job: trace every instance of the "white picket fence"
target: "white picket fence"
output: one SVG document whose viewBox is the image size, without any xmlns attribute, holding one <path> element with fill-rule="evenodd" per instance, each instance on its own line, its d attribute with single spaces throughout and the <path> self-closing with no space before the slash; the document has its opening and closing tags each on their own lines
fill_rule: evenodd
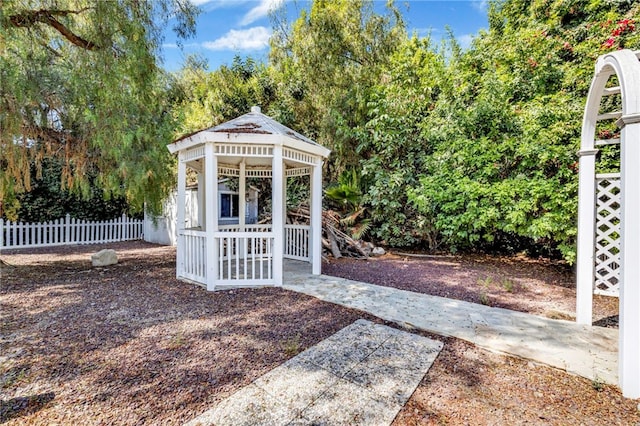
<svg viewBox="0 0 640 426">
<path fill-rule="evenodd" d="M 106 221 L 87 221 L 76 219 L 66 215 L 67 217 L 43 223 L 28 223 L 5 221 L 0 218 L 0 249 L 43 247 L 73 244 L 92 244 L 142 239 L 143 235 L 143 220 L 131 219 L 125 215 L 121 217 Z"/>
</svg>

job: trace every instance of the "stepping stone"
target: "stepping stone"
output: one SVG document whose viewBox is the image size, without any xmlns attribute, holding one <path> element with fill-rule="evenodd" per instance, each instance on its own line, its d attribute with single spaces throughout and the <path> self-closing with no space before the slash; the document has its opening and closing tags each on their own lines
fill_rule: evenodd
<svg viewBox="0 0 640 426">
<path fill-rule="evenodd" d="M 270 425 L 390 425 L 410 397 L 434 361 L 443 346 L 441 342 L 360 319 L 266 374 L 222 401 L 215 407 L 189 422 L 184 426 Z"/>
</svg>

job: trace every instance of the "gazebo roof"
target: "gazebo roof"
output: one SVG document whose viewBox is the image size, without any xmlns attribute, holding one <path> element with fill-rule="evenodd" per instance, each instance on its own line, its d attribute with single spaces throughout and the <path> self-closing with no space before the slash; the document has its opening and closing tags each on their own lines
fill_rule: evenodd
<svg viewBox="0 0 640 426">
<path fill-rule="evenodd" d="M 172 154 L 207 142 L 224 143 L 265 144 L 281 145 L 324 157 L 328 157 L 330 150 L 297 132 L 287 127 L 261 112 L 260 107 L 254 106 L 249 113 L 226 122 L 182 137 L 167 146 Z"/>
</svg>

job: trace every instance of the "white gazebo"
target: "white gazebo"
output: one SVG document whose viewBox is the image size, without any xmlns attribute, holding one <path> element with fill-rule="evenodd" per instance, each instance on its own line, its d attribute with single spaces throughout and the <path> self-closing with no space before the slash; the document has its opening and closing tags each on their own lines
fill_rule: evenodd
<svg viewBox="0 0 640 426">
<path fill-rule="evenodd" d="M 283 286 L 283 259 L 287 258 L 311 262 L 313 275 L 321 273 L 322 226 L 322 166 L 331 151 L 261 113 L 260 108 L 254 106 L 249 113 L 227 122 L 184 137 L 168 145 L 169 152 L 178 154 L 177 227 L 177 278 L 205 285 L 208 290 L 233 286 Z M 287 177 L 310 175 L 310 225 L 286 225 L 286 199 Z M 245 224 L 247 178 L 271 179 L 272 199 L 270 224 Z M 218 179 L 225 176 L 239 179 L 237 200 L 238 224 L 223 226 L 220 222 L 222 210 L 228 209 L 230 200 L 221 198 L 218 187 Z M 185 217 L 185 196 L 187 185 L 187 167 L 197 173 L 199 221 L 188 226 Z"/>
<path fill-rule="evenodd" d="M 640 59 L 640 52 L 620 50 L 603 55 L 598 58 L 584 114 L 579 165 L 579 201 L 577 269 L 577 323 L 592 325 L 592 301 L 594 293 L 619 297 L 619 383 L 625 397 L 640 398 L 640 217 Z M 619 168 L 612 170 L 597 170 L 599 151 L 613 148 L 619 146 Z"/>
</svg>

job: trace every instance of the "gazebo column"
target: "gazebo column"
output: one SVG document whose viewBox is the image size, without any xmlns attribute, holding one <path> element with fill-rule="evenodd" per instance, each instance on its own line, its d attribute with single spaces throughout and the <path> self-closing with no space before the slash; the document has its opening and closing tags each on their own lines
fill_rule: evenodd
<svg viewBox="0 0 640 426">
<path fill-rule="evenodd" d="M 579 152 L 579 187 L 577 261 L 577 289 L 576 322 L 579 324 L 592 325 L 592 309 L 594 285 L 595 249 L 595 225 L 596 195 L 595 164 L 597 149 L 584 149 Z"/>
<path fill-rule="evenodd" d="M 215 236 L 218 231 L 218 185 L 217 181 L 218 165 L 217 157 L 215 151 L 215 146 L 212 142 L 205 145 L 205 174 L 206 204 L 204 229 L 206 232 L 206 249 L 205 253 L 206 259 L 206 282 L 207 290 L 211 291 L 215 290 L 216 281 L 218 274 L 219 251 Z"/>
<path fill-rule="evenodd" d="M 623 116 L 618 123 L 621 127 L 621 269 L 620 300 L 619 366 L 620 386 L 625 397 L 632 398 L 640 398 L 640 266 L 638 262 L 640 258 L 640 221 L 637 216 L 640 211 L 640 169 L 637 162 L 640 157 L 640 112 L 631 115 Z"/>
<path fill-rule="evenodd" d="M 287 245 L 291 243 L 287 239 L 287 232 L 286 228 L 287 220 L 287 185 L 288 179 L 286 175 L 286 165 L 283 165 L 283 177 L 282 188 L 283 204 L 282 208 L 283 228 L 283 263 L 284 261 L 284 255 L 287 250 Z"/>
<path fill-rule="evenodd" d="M 240 162 L 239 169 L 239 213 L 238 211 L 239 219 L 239 224 L 241 232 L 245 232 L 246 216 L 246 164 L 244 159 Z"/>
<path fill-rule="evenodd" d="M 238 223 L 240 232 L 246 232 L 246 216 L 246 164 L 244 158 L 239 165 L 239 185 L 238 190 L 239 194 L 238 198 L 239 202 L 238 207 Z M 241 238 L 238 243 L 239 258 L 245 258 L 248 256 L 247 249 L 247 239 Z"/>
<path fill-rule="evenodd" d="M 310 180 L 311 188 L 310 224 L 311 224 L 310 240 L 309 244 L 312 267 L 312 274 L 317 275 L 321 275 L 322 231 L 322 170 L 323 162 L 318 159 L 318 163 L 313 167 L 312 175 Z"/>
<path fill-rule="evenodd" d="M 198 189 L 197 190 L 197 203 L 198 207 L 197 218 L 198 227 L 202 227 L 205 220 L 206 208 L 205 197 L 206 199 L 205 190 L 205 186 L 204 175 L 200 170 L 197 174 Z"/>
<path fill-rule="evenodd" d="M 180 278 L 184 271 L 184 239 L 185 219 L 186 197 L 186 164 L 184 160 L 184 154 L 182 151 L 178 153 L 178 173 L 177 196 L 177 225 L 176 229 L 177 237 L 177 242 L 176 277 Z"/>
<path fill-rule="evenodd" d="M 272 231 L 274 238 L 272 257 L 273 259 L 273 278 L 276 286 L 283 286 L 283 265 L 284 243 L 284 219 L 282 214 L 284 203 L 283 183 L 284 177 L 284 168 L 282 154 L 282 146 L 276 145 L 273 147 L 272 168 Z"/>
</svg>

